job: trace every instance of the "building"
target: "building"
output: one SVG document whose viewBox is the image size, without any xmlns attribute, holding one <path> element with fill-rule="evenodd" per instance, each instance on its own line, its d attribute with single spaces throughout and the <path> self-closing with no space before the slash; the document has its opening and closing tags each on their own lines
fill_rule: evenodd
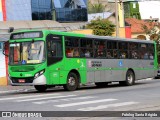
<svg viewBox="0 0 160 120">
<path fill-rule="evenodd" d="M 123 2 L 124 8 L 124 17 L 127 18 L 132 18 L 141 19 L 140 8 L 139 9 L 139 4 L 138 0 L 125 0 L 125 2 Z"/>
<path fill-rule="evenodd" d="M 130 24 L 131 28 L 131 38 L 133 38 L 137 39 L 137 38 L 141 39 L 142 38 L 143 39 L 150 40 L 150 36 L 146 34 L 146 31 L 143 26 L 145 26 L 149 29 L 147 30 L 151 30 L 155 29 L 158 33 L 160 30 L 159 24 L 158 26 L 156 22 L 148 22 L 146 21 L 133 18 L 127 18 L 125 19 L 126 23 Z"/>
<path fill-rule="evenodd" d="M 54 20 L 60 22 L 87 21 L 87 0 L 2 0 L 2 5 L 1 3 L 3 14 L 3 19 L 7 21 L 28 20 Z"/>
</svg>

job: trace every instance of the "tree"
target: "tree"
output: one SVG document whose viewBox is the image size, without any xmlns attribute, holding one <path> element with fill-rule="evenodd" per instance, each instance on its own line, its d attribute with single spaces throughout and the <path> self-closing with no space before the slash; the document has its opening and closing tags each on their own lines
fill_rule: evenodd
<svg viewBox="0 0 160 120">
<path fill-rule="evenodd" d="M 92 20 L 89 24 L 87 24 L 86 28 L 92 29 L 93 30 L 93 34 L 95 35 L 104 36 L 112 36 L 112 35 L 115 30 L 115 25 L 110 22 L 109 20 L 105 19 L 97 18 L 96 20 Z"/>
<path fill-rule="evenodd" d="M 144 30 L 147 36 L 148 34 L 150 36 L 150 40 L 152 40 L 156 42 L 157 44 L 156 48 L 157 46 L 157 55 L 159 65 L 160 63 L 160 29 L 157 23 L 153 22 L 150 22 L 150 26 L 142 25 L 142 27 Z M 151 27 L 152 25 L 152 29 Z"/>
<path fill-rule="evenodd" d="M 100 0 L 97 1 L 97 3 L 93 3 L 89 0 L 88 1 L 88 13 L 100 13 L 104 12 L 105 9 L 107 5 L 103 5 L 100 1 Z"/>
</svg>

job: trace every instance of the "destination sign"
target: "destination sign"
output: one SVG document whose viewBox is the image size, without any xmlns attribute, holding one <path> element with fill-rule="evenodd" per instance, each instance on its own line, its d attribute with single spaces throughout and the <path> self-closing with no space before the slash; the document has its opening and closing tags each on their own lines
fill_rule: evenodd
<svg viewBox="0 0 160 120">
<path fill-rule="evenodd" d="M 22 33 L 18 33 L 12 34 L 10 39 L 20 39 L 33 38 L 41 38 L 42 36 L 42 32 L 20 32 Z"/>
</svg>

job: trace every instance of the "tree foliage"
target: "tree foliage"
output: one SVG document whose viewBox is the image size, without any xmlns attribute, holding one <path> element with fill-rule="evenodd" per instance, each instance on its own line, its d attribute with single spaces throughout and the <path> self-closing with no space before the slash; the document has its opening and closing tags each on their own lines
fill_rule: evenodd
<svg viewBox="0 0 160 120">
<path fill-rule="evenodd" d="M 113 32 L 115 32 L 115 25 L 113 23 L 106 19 L 102 19 L 98 18 L 96 20 L 92 20 L 89 24 L 87 24 L 86 28 L 92 29 L 93 30 L 93 34 L 95 35 L 104 36 L 112 36 Z"/>
<path fill-rule="evenodd" d="M 148 35 L 151 36 L 149 37 L 154 39 L 150 39 L 156 42 L 157 44 L 156 48 L 157 46 L 157 52 L 158 62 L 160 65 L 160 30 L 159 26 L 153 22 L 150 22 L 150 24 L 154 24 L 152 28 L 147 27 L 149 26 L 143 25 L 142 27 L 144 30 L 147 36 Z M 159 30 L 157 29 L 156 28 L 156 27 L 159 28 Z"/>
<path fill-rule="evenodd" d="M 97 1 L 97 3 L 92 3 L 88 0 L 88 11 L 89 15 L 91 13 L 100 13 L 104 12 L 105 9 L 107 5 L 102 5 L 104 4 L 100 3 L 100 0 Z"/>
</svg>

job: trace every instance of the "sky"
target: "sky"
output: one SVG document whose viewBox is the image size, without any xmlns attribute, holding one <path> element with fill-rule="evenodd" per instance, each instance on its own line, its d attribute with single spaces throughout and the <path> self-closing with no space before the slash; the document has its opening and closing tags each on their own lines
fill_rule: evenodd
<svg viewBox="0 0 160 120">
<path fill-rule="evenodd" d="M 141 15 L 141 18 L 144 19 L 149 19 L 151 15 L 152 18 L 159 18 L 160 21 L 160 0 L 158 1 L 151 1 L 139 2 L 139 7 Z"/>
</svg>

